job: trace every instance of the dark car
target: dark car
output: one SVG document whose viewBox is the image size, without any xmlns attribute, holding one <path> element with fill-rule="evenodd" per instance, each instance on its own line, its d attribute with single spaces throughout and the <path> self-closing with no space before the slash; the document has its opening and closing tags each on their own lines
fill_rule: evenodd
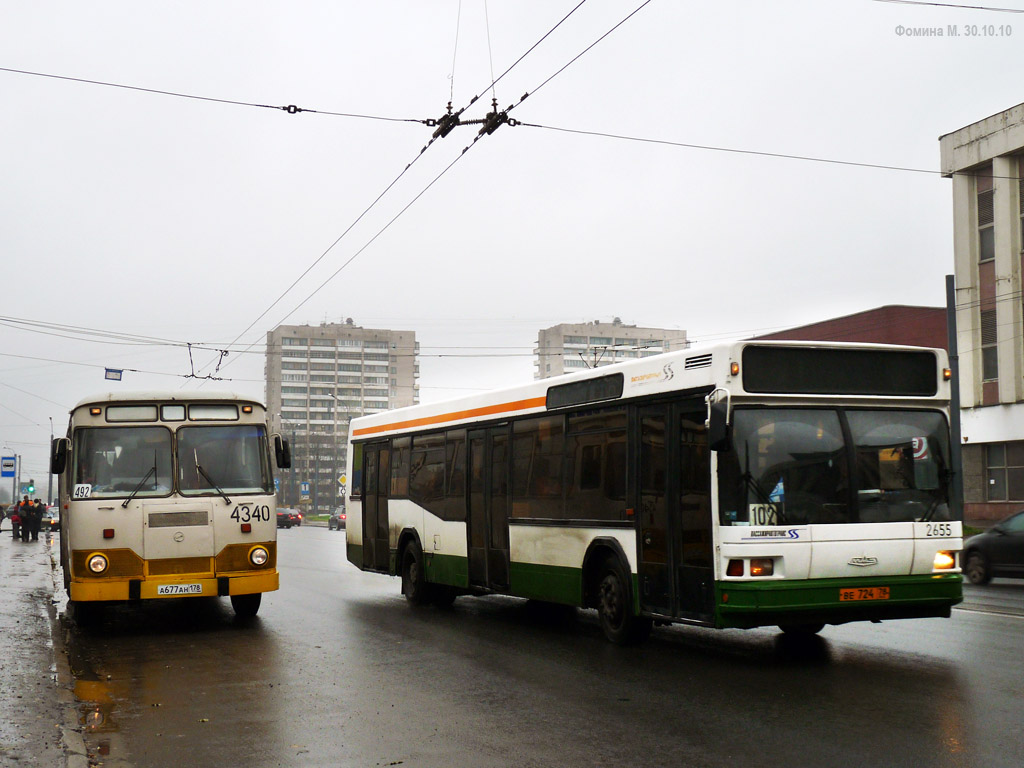
<svg viewBox="0 0 1024 768">
<path fill-rule="evenodd" d="M 346 522 L 347 516 L 344 507 L 339 507 L 332 514 L 329 519 L 328 526 L 329 530 L 344 530 L 346 526 Z"/>
<path fill-rule="evenodd" d="M 293 526 L 297 526 L 301 524 L 301 515 L 297 510 L 288 508 L 282 508 L 277 510 L 277 527 L 289 528 Z"/>
<path fill-rule="evenodd" d="M 1024 511 L 1020 511 L 998 523 L 989 530 L 971 537 L 965 542 L 962 556 L 963 570 L 968 579 L 975 584 L 986 584 L 994 577 L 1005 577 L 1024 578 Z"/>
<path fill-rule="evenodd" d="M 59 511 L 56 506 L 51 506 L 44 511 L 41 518 L 40 531 L 50 531 L 54 532 L 60 530 L 60 520 Z"/>
</svg>

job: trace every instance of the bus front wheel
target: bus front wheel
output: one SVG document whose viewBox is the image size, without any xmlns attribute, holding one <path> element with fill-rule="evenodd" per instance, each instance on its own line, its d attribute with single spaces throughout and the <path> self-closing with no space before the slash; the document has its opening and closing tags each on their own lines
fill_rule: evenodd
<svg viewBox="0 0 1024 768">
<path fill-rule="evenodd" d="M 427 603 L 430 598 L 430 589 L 425 576 L 422 553 L 418 544 L 414 541 L 410 541 L 403 550 L 401 576 L 402 580 L 402 592 L 410 603 L 420 605 Z"/>
<path fill-rule="evenodd" d="M 607 639 L 618 645 L 628 645 L 638 643 L 646 639 L 650 632 L 652 624 L 651 620 L 634 614 L 629 583 L 621 566 L 615 558 L 608 558 L 602 567 L 597 592 L 597 606 L 601 627 Z"/>
<path fill-rule="evenodd" d="M 256 616 L 261 603 L 261 593 L 252 594 L 234 595 L 230 597 L 232 607 L 236 615 L 241 618 L 251 618 Z"/>
</svg>

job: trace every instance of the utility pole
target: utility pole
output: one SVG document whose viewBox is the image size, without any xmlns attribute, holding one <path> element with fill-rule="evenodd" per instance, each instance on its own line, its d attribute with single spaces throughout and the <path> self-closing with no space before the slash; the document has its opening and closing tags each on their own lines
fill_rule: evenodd
<svg viewBox="0 0 1024 768">
<path fill-rule="evenodd" d="M 53 503 L 52 496 L 52 480 L 53 476 L 52 472 L 48 472 L 48 479 L 47 504 L 48 506 Z M 52 416 L 49 417 L 50 423 L 50 451 L 52 451 L 53 439 L 53 421 Z"/>
</svg>

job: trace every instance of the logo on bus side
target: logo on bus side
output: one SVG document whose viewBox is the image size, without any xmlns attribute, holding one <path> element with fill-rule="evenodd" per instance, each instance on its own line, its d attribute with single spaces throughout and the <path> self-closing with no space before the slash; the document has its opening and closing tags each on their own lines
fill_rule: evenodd
<svg viewBox="0 0 1024 768">
<path fill-rule="evenodd" d="M 861 556 L 852 558 L 847 562 L 851 565 L 861 567 L 867 567 L 877 565 L 879 561 L 877 557 Z"/>
<path fill-rule="evenodd" d="M 635 385 L 647 385 L 657 383 L 671 381 L 674 377 L 674 371 L 672 367 L 673 363 L 666 363 L 660 371 L 637 375 L 630 378 L 630 384 Z"/>
</svg>

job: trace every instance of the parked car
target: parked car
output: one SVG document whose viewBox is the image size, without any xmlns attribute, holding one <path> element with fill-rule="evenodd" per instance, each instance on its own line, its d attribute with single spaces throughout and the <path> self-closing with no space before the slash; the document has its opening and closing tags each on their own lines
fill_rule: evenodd
<svg viewBox="0 0 1024 768">
<path fill-rule="evenodd" d="M 301 524 L 301 515 L 297 510 L 289 508 L 279 508 L 277 511 L 277 527 L 290 528 Z"/>
<path fill-rule="evenodd" d="M 344 507 L 338 507 L 332 514 L 329 519 L 328 526 L 329 530 L 341 530 L 345 529 L 347 516 Z"/>
<path fill-rule="evenodd" d="M 986 531 L 971 537 L 965 542 L 962 556 L 963 570 L 968 579 L 975 584 L 986 584 L 994 577 L 1005 577 L 1024 578 L 1024 510 L 1005 519 Z"/>
<path fill-rule="evenodd" d="M 55 506 L 51 506 L 44 511 L 42 515 L 40 527 L 40 531 L 50 531 L 54 532 L 60 530 L 60 522 L 59 509 Z"/>
</svg>

